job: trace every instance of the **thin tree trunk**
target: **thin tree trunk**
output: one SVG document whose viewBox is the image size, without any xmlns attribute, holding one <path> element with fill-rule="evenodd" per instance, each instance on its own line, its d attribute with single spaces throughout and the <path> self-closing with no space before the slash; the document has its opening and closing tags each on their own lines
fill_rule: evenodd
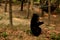
<svg viewBox="0 0 60 40">
<path fill-rule="evenodd" d="M 50 25 L 50 21 L 51 9 L 51 3 L 50 2 L 52 1 L 48 0 L 48 27 Z"/>
<path fill-rule="evenodd" d="M 1 0 L 0 1 L 0 7 L 1 5 Z"/>
<path fill-rule="evenodd" d="M 30 11 L 29 13 L 30 9 L 29 10 L 30 6 L 30 1 L 28 0 L 28 11 L 27 18 L 29 18 L 29 17 Z"/>
<path fill-rule="evenodd" d="M 12 0 L 9 0 L 9 10 L 10 22 L 11 27 L 13 25 L 12 18 Z"/>
<path fill-rule="evenodd" d="M 29 0 L 31 1 L 31 14 L 33 14 L 33 0 Z"/>
<path fill-rule="evenodd" d="M 23 11 L 23 0 L 21 0 L 21 11 Z"/>
<path fill-rule="evenodd" d="M 6 0 L 5 3 L 5 12 L 7 12 L 7 1 L 9 0 Z"/>
<path fill-rule="evenodd" d="M 45 16 L 44 15 L 44 12 L 41 8 L 40 12 L 41 10 L 41 17 Z M 40 0 L 40 9 L 43 4 L 42 0 Z"/>
<path fill-rule="evenodd" d="M 57 4 L 58 2 L 58 10 L 59 8 L 59 0 L 58 0 Z"/>
</svg>

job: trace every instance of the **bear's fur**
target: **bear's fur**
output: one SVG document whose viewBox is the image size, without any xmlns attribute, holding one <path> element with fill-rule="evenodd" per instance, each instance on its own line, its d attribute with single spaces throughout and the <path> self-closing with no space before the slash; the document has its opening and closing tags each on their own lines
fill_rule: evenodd
<svg viewBox="0 0 60 40">
<path fill-rule="evenodd" d="M 37 14 L 33 14 L 31 21 L 31 26 L 30 24 L 32 35 L 37 36 L 39 36 L 41 33 L 41 28 L 38 26 L 43 24 L 43 22 L 39 22 L 39 16 Z"/>
</svg>

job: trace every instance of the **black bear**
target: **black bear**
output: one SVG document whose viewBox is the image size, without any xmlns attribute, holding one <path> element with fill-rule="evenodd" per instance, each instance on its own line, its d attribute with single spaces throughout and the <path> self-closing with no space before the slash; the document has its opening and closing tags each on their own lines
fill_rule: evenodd
<svg viewBox="0 0 60 40">
<path fill-rule="evenodd" d="M 43 22 L 39 22 L 39 16 L 37 14 L 33 14 L 31 21 L 31 24 L 30 24 L 32 35 L 37 36 L 39 36 L 41 33 L 41 28 L 38 26 L 43 24 Z"/>
</svg>

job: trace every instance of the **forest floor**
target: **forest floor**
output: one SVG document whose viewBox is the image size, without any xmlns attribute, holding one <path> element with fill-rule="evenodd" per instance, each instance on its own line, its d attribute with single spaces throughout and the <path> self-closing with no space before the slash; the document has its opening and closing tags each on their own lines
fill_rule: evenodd
<svg viewBox="0 0 60 40">
<path fill-rule="evenodd" d="M 44 17 L 40 18 L 41 21 L 41 18 L 43 22 L 44 20 L 44 24 L 40 26 L 42 29 L 42 34 L 38 37 L 33 36 L 30 32 L 31 32 L 30 29 L 30 21 L 31 19 L 30 18 L 28 19 L 26 18 L 27 16 L 28 11 L 27 6 L 25 6 L 23 11 L 20 11 L 20 6 L 18 5 L 14 5 L 12 6 L 13 12 L 12 11 L 13 15 L 12 13 L 13 17 L 13 26 L 11 26 L 13 27 L 9 26 L 10 21 L 9 23 L 10 19 L 9 21 L 9 10 L 6 11 L 8 12 L 4 12 L 4 5 L 3 3 L 1 7 L 0 5 L 0 40 L 51 40 L 50 34 L 53 33 L 51 34 L 56 33 L 56 36 L 59 32 L 60 34 L 60 14 L 52 15 L 50 17 L 50 26 L 46 25 L 48 24 L 48 14 L 46 14 L 45 12 Z M 40 11 L 38 7 L 34 7 L 34 12 L 39 13 Z M 31 10 L 30 13 L 29 17 L 32 17 L 31 16 Z M 7 10 L 9 8 L 8 6 Z"/>
</svg>

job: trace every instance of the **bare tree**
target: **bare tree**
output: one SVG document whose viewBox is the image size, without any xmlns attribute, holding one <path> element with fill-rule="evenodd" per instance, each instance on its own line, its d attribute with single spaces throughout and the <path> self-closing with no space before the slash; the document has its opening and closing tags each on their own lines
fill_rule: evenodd
<svg viewBox="0 0 60 40">
<path fill-rule="evenodd" d="M 9 0 L 9 10 L 10 22 L 11 27 L 13 25 L 12 18 L 12 0 Z"/>
</svg>

